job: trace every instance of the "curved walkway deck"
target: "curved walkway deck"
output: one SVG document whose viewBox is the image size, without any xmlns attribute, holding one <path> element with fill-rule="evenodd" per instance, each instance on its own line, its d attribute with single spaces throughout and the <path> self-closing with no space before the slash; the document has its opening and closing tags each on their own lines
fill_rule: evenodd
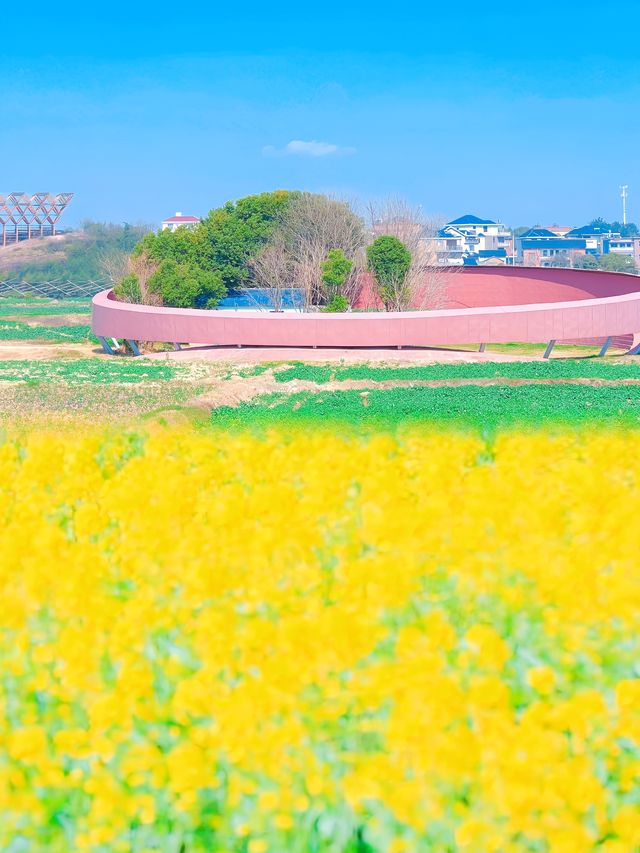
<svg viewBox="0 0 640 853">
<path fill-rule="evenodd" d="M 373 312 L 340 314 L 182 309 L 136 305 L 117 301 L 111 291 L 103 291 L 93 298 L 92 329 L 97 336 L 104 338 L 230 346 L 321 347 L 423 347 L 491 343 L 611 340 L 615 337 L 626 336 L 635 342 L 640 331 L 640 277 L 590 271 L 517 269 L 495 271 L 481 270 L 475 285 L 485 284 L 495 303 L 497 287 L 513 294 L 519 279 L 525 279 L 529 300 L 536 291 L 536 272 L 540 280 L 540 291 L 548 299 L 556 273 L 558 290 L 551 292 L 552 300 L 565 291 L 569 274 L 571 298 L 564 300 L 403 312 Z"/>
</svg>

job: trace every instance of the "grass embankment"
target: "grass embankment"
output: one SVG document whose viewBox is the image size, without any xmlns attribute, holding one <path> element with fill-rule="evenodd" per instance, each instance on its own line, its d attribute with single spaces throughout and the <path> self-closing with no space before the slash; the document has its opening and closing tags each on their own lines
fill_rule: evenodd
<svg viewBox="0 0 640 853">
<path fill-rule="evenodd" d="M 214 424 L 230 428 L 246 427 L 264 429 L 278 425 L 361 429 L 370 427 L 394 429 L 404 424 L 428 423 L 460 429 L 470 429 L 491 432 L 501 428 L 590 423 L 594 425 L 640 425 L 640 387 L 614 387 L 596 388 L 579 385 L 530 385 L 515 388 L 504 386 L 479 387 L 475 386 L 427 388 L 421 387 L 378 390 L 263 395 L 248 403 L 242 403 L 236 408 L 227 407 L 214 410 L 212 418 Z"/>
</svg>

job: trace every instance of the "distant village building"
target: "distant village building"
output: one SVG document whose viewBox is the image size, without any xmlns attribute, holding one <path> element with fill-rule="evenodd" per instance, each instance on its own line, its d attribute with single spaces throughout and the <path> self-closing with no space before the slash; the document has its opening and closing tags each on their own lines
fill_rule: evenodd
<svg viewBox="0 0 640 853">
<path fill-rule="evenodd" d="M 637 245 L 638 238 L 626 237 L 597 225 L 589 225 L 576 228 L 569 228 L 554 226 L 532 228 L 515 238 L 516 263 L 528 266 L 552 266 L 561 265 L 574 266 L 579 256 L 590 255 L 597 257 L 608 254 L 625 255 L 636 259 L 640 254 L 640 245 Z"/>
<path fill-rule="evenodd" d="M 526 266 L 553 266 L 563 261 L 572 266 L 578 256 L 584 256 L 587 252 L 586 240 L 581 237 L 558 236 L 554 231 L 548 228 L 536 227 L 526 231 L 515 239 L 515 250 L 517 263 Z"/>
<path fill-rule="evenodd" d="M 609 245 L 612 238 L 620 238 L 621 235 L 599 226 L 592 225 L 588 225 L 573 229 L 566 234 L 567 238 L 577 238 L 585 240 L 586 254 L 600 255 L 609 253 Z"/>
<path fill-rule="evenodd" d="M 572 226 L 566 226 L 550 225 L 548 226 L 539 226 L 546 230 L 551 232 L 557 237 L 563 237 L 567 236 L 568 232 L 573 231 Z"/>
<path fill-rule="evenodd" d="M 574 227 L 563 225 L 535 226 L 514 237 L 511 228 L 500 222 L 467 214 L 445 224 L 432 236 L 424 231 L 417 241 L 420 261 L 427 266 L 496 266 L 513 264 L 536 267 L 567 266 L 584 266 L 583 256 L 591 256 L 595 259 L 609 254 L 631 257 L 640 271 L 640 237 L 626 237 L 599 224 Z M 373 230 L 377 234 L 393 234 L 405 242 L 414 243 L 421 225 L 408 219 L 399 219 L 391 222 L 376 223 Z"/>
<path fill-rule="evenodd" d="M 162 221 L 161 226 L 162 230 L 169 230 L 173 232 L 182 227 L 192 229 L 202 221 L 197 217 L 188 215 L 183 215 L 182 212 L 176 212 L 175 215 L 168 218 Z"/>
<path fill-rule="evenodd" d="M 463 265 L 506 264 L 513 253 L 513 243 L 511 230 L 503 223 L 481 218 L 470 213 L 449 222 L 437 232 L 436 237 L 430 239 L 438 265 Z"/>
</svg>

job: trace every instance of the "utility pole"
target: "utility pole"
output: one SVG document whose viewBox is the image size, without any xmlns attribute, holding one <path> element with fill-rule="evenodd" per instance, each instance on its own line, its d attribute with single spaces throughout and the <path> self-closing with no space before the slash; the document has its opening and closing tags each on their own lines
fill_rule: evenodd
<svg viewBox="0 0 640 853">
<path fill-rule="evenodd" d="M 623 209 L 623 224 L 626 225 L 627 223 L 627 207 L 628 189 L 628 185 L 620 186 L 621 194 Z"/>
</svg>

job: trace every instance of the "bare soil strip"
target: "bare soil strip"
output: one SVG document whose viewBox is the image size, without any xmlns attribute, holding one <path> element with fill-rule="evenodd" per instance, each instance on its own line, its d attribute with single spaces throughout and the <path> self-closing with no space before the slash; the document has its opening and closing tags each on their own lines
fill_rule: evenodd
<svg viewBox="0 0 640 853">
<path fill-rule="evenodd" d="M 67 344 L 54 341 L 49 342 L 19 341 L 0 342 L 0 361 L 9 360 L 44 360 L 64 358 L 71 358 L 99 356 L 103 353 L 92 342 L 82 343 L 73 343 Z"/>
</svg>

